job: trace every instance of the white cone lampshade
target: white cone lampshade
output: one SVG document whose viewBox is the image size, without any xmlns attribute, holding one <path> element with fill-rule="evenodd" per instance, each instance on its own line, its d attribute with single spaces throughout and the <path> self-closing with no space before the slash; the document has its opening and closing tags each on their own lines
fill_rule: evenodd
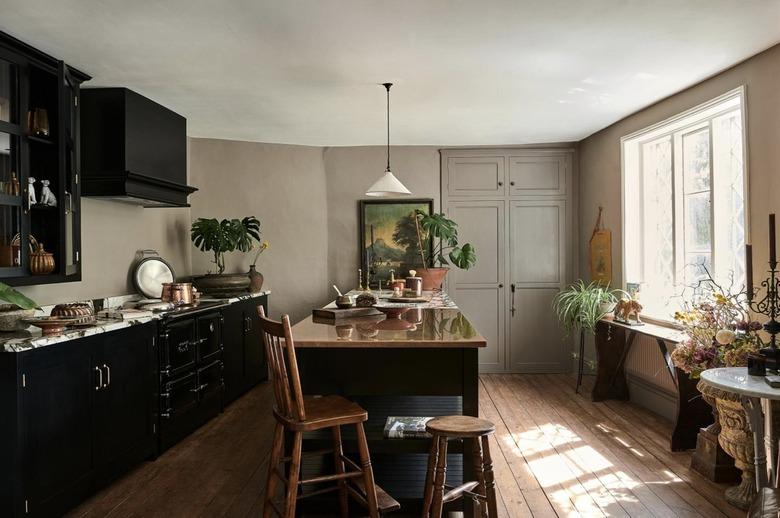
<svg viewBox="0 0 780 518">
<path fill-rule="evenodd" d="M 387 93 L 387 165 L 385 173 L 367 190 L 365 194 L 372 197 L 385 197 L 411 195 L 411 193 L 392 173 L 390 167 L 390 142 L 389 101 L 389 94 L 392 83 L 383 83 Z"/>
<path fill-rule="evenodd" d="M 411 195 L 411 193 L 390 171 L 386 171 L 366 192 L 366 196 L 379 197 L 383 197 L 403 195 Z"/>
</svg>

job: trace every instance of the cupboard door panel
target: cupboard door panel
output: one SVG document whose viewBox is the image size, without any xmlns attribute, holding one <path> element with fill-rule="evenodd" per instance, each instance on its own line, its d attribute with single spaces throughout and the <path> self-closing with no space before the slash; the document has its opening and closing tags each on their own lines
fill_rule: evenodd
<svg viewBox="0 0 780 518">
<path fill-rule="evenodd" d="M 458 234 L 460 244 L 469 243 L 474 245 L 478 260 L 474 266 L 468 270 L 453 269 L 450 274 L 458 284 L 481 284 L 490 283 L 494 284 L 502 282 L 505 250 L 504 243 L 504 201 L 499 201 L 457 201 L 449 203 L 448 216 L 458 223 Z"/>
<path fill-rule="evenodd" d="M 156 382 L 156 360 L 151 341 L 156 331 L 156 323 L 144 325 L 102 335 L 102 357 L 96 359 L 96 365 L 103 370 L 104 388 L 96 392 L 97 402 L 95 416 L 95 462 L 105 474 L 104 480 L 121 472 L 122 468 L 144 459 L 153 452 L 155 440 L 153 425 L 155 420 Z"/>
<path fill-rule="evenodd" d="M 568 158 L 564 155 L 530 155 L 526 156 L 513 156 L 509 157 L 510 195 L 565 195 L 567 187 L 566 183 Z"/>
<path fill-rule="evenodd" d="M 531 201 L 513 202 L 510 210 L 511 250 L 511 281 L 519 286 L 559 285 L 565 281 L 565 202 L 557 200 L 549 201 Z"/>
<path fill-rule="evenodd" d="M 464 313 L 480 335 L 486 339 L 487 347 L 479 350 L 479 372 L 503 372 L 505 368 L 505 360 L 504 319 L 505 309 L 503 289 L 497 287 L 485 288 L 462 286 L 455 290 L 455 299 L 459 307 Z"/>
<path fill-rule="evenodd" d="M 64 501 L 69 500 L 71 494 L 78 494 L 89 486 L 93 464 L 92 451 L 93 399 L 99 376 L 94 372 L 90 346 L 93 342 L 87 339 L 59 346 L 49 346 L 26 356 L 21 365 L 26 379 L 26 386 L 21 392 L 21 435 L 23 443 L 24 459 L 22 463 L 25 483 L 25 496 L 33 512 L 43 515 L 59 515 Z"/>
<path fill-rule="evenodd" d="M 502 372 L 505 367 L 504 327 L 505 315 L 505 291 L 502 285 L 504 278 L 505 250 L 505 206 L 503 201 L 469 201 L 459 200 L 450 202 L 447 210 L 448 216 L 459 223 L 459 243 L 470 243 L 474 245 L 478 259 L 476 265 L 468 270 L 452 269 L 449 274 L 448 285 L 451 296 L 468 317 L 477 330 L 487 341 L 487 347 L 479 351 L 480 370 L 484 372 Z"/>
<path fill-rule="evenodd" d="M 471 196 L 480 195 L 503 194 L 505 190 L 504 184 L 505 172 L 504 157 L 498 156 L 482 156 L 480 157 L 450 157 L 446 159 L 445 191 L 451 196 Z"/>
<path fill-rule="evenodd" d="M 566 357 L 567 342 L 564 341 L 560 326 L 552 309 L 552 299 L 559 292 L 558 288 L 522 288 L 515 292 L 515 314 L 509 317 L 510 326 L 509 369 L 513 372 L 564 372 L 567 366 Z"/>
<path fill-rule="evenodd" d="M 260 328 L 260 322 L 257 308 L 262 304 L 267 314 L 266 298 L 262 298 L 251 299 L 245 303 L 245 308 L 244 313 L 247 326 L 244 338 L 245 373 L 247 388 L 251 388 L 262 380 L 267 379 L 268 374 L 266 365 L 264 345 Z"/>
</svg>

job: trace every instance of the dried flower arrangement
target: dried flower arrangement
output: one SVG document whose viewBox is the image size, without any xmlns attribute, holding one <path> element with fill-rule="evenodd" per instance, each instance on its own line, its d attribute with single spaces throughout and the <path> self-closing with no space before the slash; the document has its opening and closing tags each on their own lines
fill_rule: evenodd
<svg viewBox="0 0 780 518">
<path fill-rule="evenodd" d="M 749 355 L 757 352 L 761 345 L 758 332 L 763 326 L 758 322 L 750 319 L 745 291 L 735 290 L 734 286 L 724 287 L 715 282 L 707 271 L 707 278 L 699 282 L 695 289 L 695 301 L 688 303 L 684 309 L 675 313 L 674 318 L 688 336 L 687 340 L 677 346 L 671 354 L 674 364 L 693 378 L 698 378 L 703 370 L 719 367 L 745 366 Z"/>
</svg>

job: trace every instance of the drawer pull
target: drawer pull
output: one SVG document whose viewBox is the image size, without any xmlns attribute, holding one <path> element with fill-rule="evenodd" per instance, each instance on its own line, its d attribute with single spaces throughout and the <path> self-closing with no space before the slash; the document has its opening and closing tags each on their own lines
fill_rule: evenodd
<svg viewBox="0 0 780 518">
<path fill-rule="evenodd" d="M 100 390 L 103 386 L 103 373 L 101 368 L 96 366 L 95 365 L 94 369 L 98 374 L 98 383 L 96 387 L 95 388 L 96 391 Z"/>
</svg>

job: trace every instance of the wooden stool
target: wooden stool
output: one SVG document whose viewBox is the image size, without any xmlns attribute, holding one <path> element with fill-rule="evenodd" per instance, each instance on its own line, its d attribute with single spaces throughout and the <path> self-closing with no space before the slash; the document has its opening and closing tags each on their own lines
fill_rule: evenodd
<svg viewBox="0 0 780 518">
<path fill-rule="evenodd" d="M 357 404 L 339 396 L 303 397 L 290 323 L 286 314 L 280 323 L 266 318 L 263 307 L 258 306 L 260 325 L 273 383 L 275 402 L 273 413 L 277 421 L 269 465 L 263 509 L 263 518 L 270 518 L 273 512 L 286 518 L 295 517 L 297 499 L 338 490 L 341 516 L 347 518 L 349 513 L 348 500 L 350 496 L 367 508 L 371 518 L 378 518 L 382 512 L 398 510 L 401 505 L 379 487 L 375 485 L 367 441 L 363 425 L 368 417 L 366 411 Z M 302 456 L 333 455 L 335 473 L 307 479 L 300 479 Z M 302 449 L 303 433 L 322 429 L 331 429 L 333 448 L 304 453 Z M 342 425 L 355 425 L 357 433 L 357 442 L 360 464 L 354 462 L 343 454 L 341 432 Z M 273 501 L 279 480 L 285 486 L 283 510 Z M 304 485 L 335 482 L 335 485 L 312 491 L 304 495 L 300 494 Z M 290 457 L 284 456 L 284 442 L 285 432 L 291 432 L 293 444 Z"/>
<path fill-rule="evenodd" d="M 489 448 L 488 437 L 495 432 L 495 425 L 489 421 L 469 416 L 446 416 L 432 419 L 427 423 L 426 430 L 433 435 L 427 470 L 423 507 L 423 518 L 441 518 L 444 503 L 466 496 L 479 503 L 481 517 L 497 518 L 497 507 L 495 489 L 495 482 Z M 445 486 L 447 459 L 447 443 L 448 439 L 473 439 L 473 458 L 478 481 L 465 482 L 457 487 Z"/>
</svg>

